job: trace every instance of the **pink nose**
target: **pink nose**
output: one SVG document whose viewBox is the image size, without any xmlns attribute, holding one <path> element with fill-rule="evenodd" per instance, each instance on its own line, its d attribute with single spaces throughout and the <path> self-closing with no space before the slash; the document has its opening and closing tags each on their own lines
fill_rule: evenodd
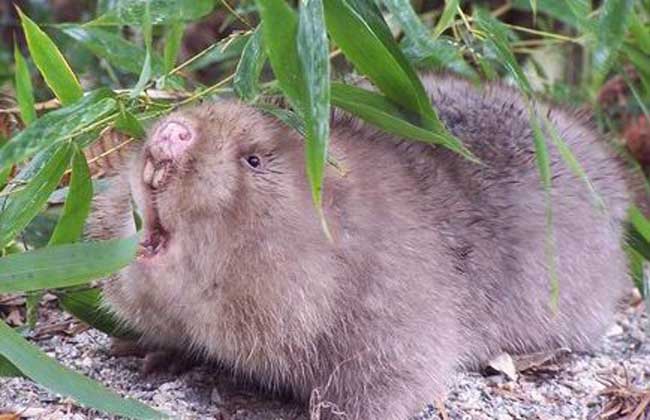
<svg viewBox="0 0 650 420">
<path fill-rule="evenodd" d="M 155 131 L 149 140 L 146 147 L 147 151 L 143 168 L 142 178 L 145 183 L 155 189 L 160 188 L 166 184 L 169 180 L 170 175 L 177 163 L 181 162 L 183 155 L 196 138 L 196 134 L 192 126 L 183 120 L 172 119 L 168 121 L 163 122 L 159 128 Z"/>
<path fill-rule="evenodd" d="M 168 160 L 177 161 L 196 137 L 190 126 L 186 122 L 178 120 L 172 120 L 164 123 L 158 128 L 150 140 L 149 149 L 152 156 L 156 161 Z"/>
</svg>

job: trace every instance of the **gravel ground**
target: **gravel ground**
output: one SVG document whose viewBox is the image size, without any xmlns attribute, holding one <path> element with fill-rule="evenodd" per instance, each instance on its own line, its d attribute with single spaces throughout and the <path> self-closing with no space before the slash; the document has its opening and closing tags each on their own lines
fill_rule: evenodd
<svg viewBox="0 0 650 420">
<path fill-rule="evenodd" d="M 627 418 L 621 412 L 634 409 L 642 401 L 650 401 L 650 339 L 646 338 L 650 325 L 642 303 L 637 302 L 620 313 L 596 352 L 585 354 L 568 354 L 543 363 L 541 357 L 534 357 L 527 369 L 517 373 L 512 371 L 515 365 L 520 369 L 526 360 L 515 359 L 515 364 L 506 363 L 489 377 L 479 373 L 461 372 L 450 392 L 444 408 L 438 411 L 432 405 L 415 418 L 422 420 L 442 418 L 459 419 L 537 419 L 541 420 L 564 419 Z M 40 338 L 34 340 L 44 351 L 64 364 L 88 375 L 124 395 L 132 397 L 170 414 L 175 418 L 192 418 L 225 420 L 306 419 L 305 415 L 289 402 L 267 397 L 250 387 L 234 384 L 229 373 L 214 367 L 196 367 L 180 375 L 167 373 L 146 377 L 138 371 L 142 360 L 132 357 L 115 358 L 109 352 L 110 340 L 104 334 L 83 328 L 73 320 L 54 312 L 40 326 Z M 0 412 L 20 413 L 24 418 L 57 419 L 99 419 L 110 418 L 94 411 L 77 407 L 71 400 L 56 396 L 24 379 L 0 379 Z M 650 407 L 637 419 L 650 420 Z"/>
</svg>

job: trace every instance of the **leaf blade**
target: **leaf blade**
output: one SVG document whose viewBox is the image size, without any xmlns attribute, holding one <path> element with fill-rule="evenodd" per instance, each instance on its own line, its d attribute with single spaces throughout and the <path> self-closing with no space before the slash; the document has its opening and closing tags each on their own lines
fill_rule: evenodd
<svg viewBox="0 0 650 420">
<path fill-rule="evenodd" d="M 16 96 L 19 106 L 22 119 L 26 126 L 33 122 L 37 117 L 35 109 L 33 91 L 29 69 L 25 60 L 16 44 L 14 44 L 14 58 L 16 67 L 15 76 L 15 80 Z"/>
<path fill-rule="evenodd" d="M 77 100 L 83 95 L 83 91 L 76 76 L 56 45 L 45 32 L 40 29 L 37 25 L 18 8 L 18 12 L 20 17 L 22 26 L 30 53 L 36 65 L 47 84 L 58 99 L 65 105 L 73 102 Z"/>
<path fill-rule="evenodd" d="M 50 238 L 49 245 L 69 243 L 77 241 L 81 235 L 83 231 L 86 218 L 90 211 L 93 192 L 93 188 L 89 168 L 83 153 L 79 148 L 75 146 L 73 151 L 72 166 L 72 172 L 69 191 L 64 206 L 63 212 Z"/>
<path fill-rule="evenodd" d="M 11 293 L 52 288 L 58 288 L 74 286 L 85 284 L 94 279 L 110 274 L 127 265 L 134 259 L 138 244 L 138 235 L 127 238 L 96 242 L 77 243 L 52 246 L 22 253 L 9 255 L 0 259 L 0 293 Z"/>
<path fill-rule="evenodd" d="M 0 354 L 3 356 L 28 377 L 50 390 L 59 394 L 71 396 L 82 404 L 109 413 L 140 419 L 157 419 L 166 416 L 135 400 L 123 398 L 98 383 L 63 366 L 51 359 L 35 346 L 29 343 L 5 323 L 0 320 Z"/>
</svg>

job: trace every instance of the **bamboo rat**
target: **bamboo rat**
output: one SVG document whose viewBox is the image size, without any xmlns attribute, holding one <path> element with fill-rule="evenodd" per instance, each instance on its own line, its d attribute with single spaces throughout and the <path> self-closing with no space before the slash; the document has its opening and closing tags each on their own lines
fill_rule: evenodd
<svg viewBox="0 0 650 420">
<path fill-rule="evenodd" d="M 588 349 L 607 327 L 628 283 L 622 224 L 630 200 L 624 166 L 581 117 L 548 104 L 540 104 L 537 112 L 546 113 L 586 172 L 606 207 L 599 211 L 586 184 L 569 170 L 549 140 L 552 175 L 551 203 L 554 251 L 547 253 L 547 203 L 536 164 L 532 132 L 524 100 L 515 90 L 495 83 L 477 89 L 468 82 L 448 76 L 427 75 L 422 80 L 444 124 L 484 163 L 480 166 L 448 150 L 389 135 L 351 116 L 335 113 L 331 126 L 330 154 L 344 170 L 327 167 L 322 208 L 333 237 L 328 241 L 313 205 L 305 171 L 303 139 L 289 127 L 247 105 L 229 99 L 172 112 L 153 127 L 148 138 L 132 157 L 126 181 L 115 181 L 111 194 L 96 199 L 95 229 L 117 237 L 133 229 L 130 196 L 143 212 L 144 223 L 141 255 L 105 285 L 106 298 L 117 315 L 142 334 L 144 344 L 196 353 L 231 367 L 238 374 L 273 389 L 287 390 L 298 400 L 320 407 L 323 418 L 405 420 L 434 397 L 444 395 L 446 385 L 458 367 L 473 367 L 502 351 L 516 353 L 558 348 Z M 559 286 L 557 309 L 552 308 L 550 262 L 553 258 Z"/>
</svg>

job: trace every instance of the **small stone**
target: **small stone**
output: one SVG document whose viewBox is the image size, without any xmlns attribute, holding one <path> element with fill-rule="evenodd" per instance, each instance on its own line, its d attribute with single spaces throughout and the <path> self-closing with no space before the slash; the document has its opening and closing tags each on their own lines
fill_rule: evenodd
<svg viewBox="0 0 650 420">
<path fill-rule="evenodd" d="M 624 331 L 622 327 L 617 323 L 617 324 L 612 325 L 606 332 L 606 337 L 612 337 L 621 335 Z"/>
</svg>

